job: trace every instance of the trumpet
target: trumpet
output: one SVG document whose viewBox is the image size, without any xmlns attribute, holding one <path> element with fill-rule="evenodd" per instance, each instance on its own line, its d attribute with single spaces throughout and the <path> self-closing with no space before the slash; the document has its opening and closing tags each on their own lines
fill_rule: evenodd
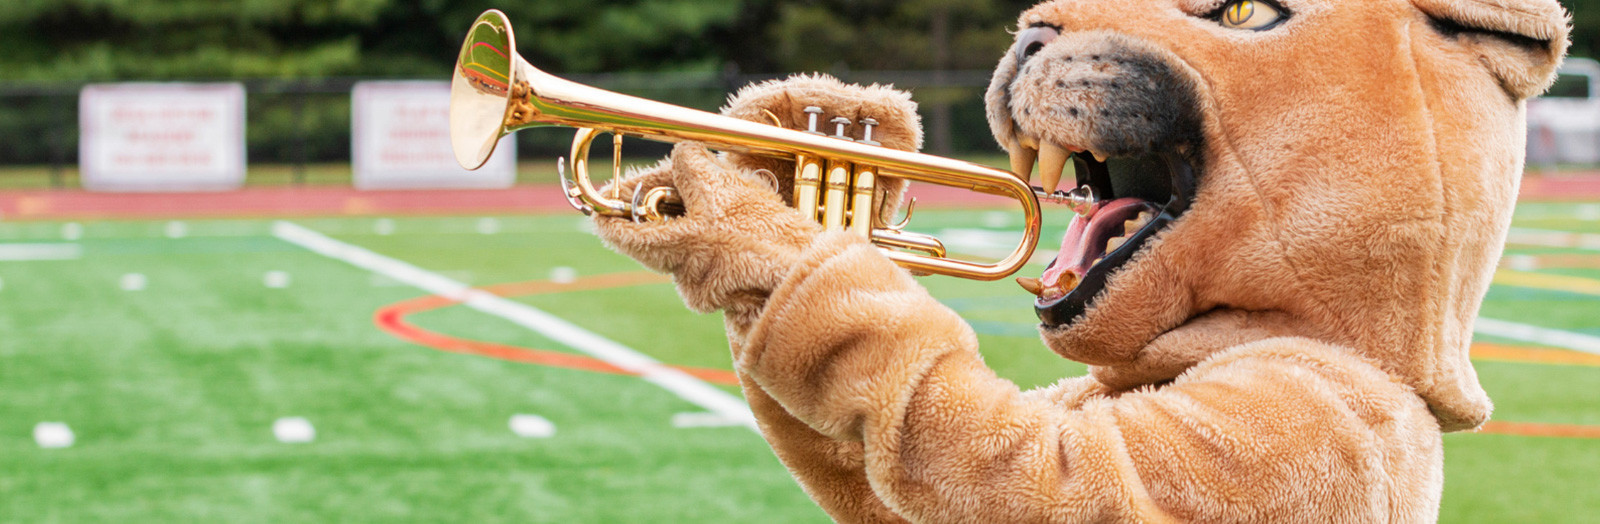
<svg viewBox="0 0 1600 524">
<path fill-rule="evenodd" d="M 538 70 L 517 53 L 513 29 L 503 12 L 489 9 L 475 21 L 462 46 L 451 78 L 450 129 L 455 156 L 464 169 L 477 169 L 489 160 L 501 138 L 524 128 L 548 126 L 578 127 L 571 149 L 571 178 L 567 176 L 564 160 L 559 169 L 565 197 L 579 212 L 644 221 L 665 220 L 684 212 L 682 201 L 672 188 L 657 187 L 626 196 L 597 189 L 590 181 L 588 159 L 593 141 L 603 133 L 613 136 L 613 181 L 620 173 L 621 146 L 624 135 L 666 142 L 699 141 L 714 149 L 792 160 L 796 166 L 794 201 L 796 212 L 820 222 L 826 230 L 854 232 L 879 247 L 889 259 L 914 273 L 946 275 L 975 280 L 997 280 L 1017 272 L 1028 262 L 1038 244 L 1041 225 L 1040 192 L 1009 172 L 953 159 L 883 147 L 872 141 L 872 119 L 862 118 L 863 136 L 857 140 L 843 135 L 849 119 L 833 118 L 837 132 L 830 136 L 816 128 L 823 110 L 809 107 L 810 129 L 802 131 L 715 114 L 615 93 L 562 79 Z M 1011 198 L 1021 207 L 1024 220 L 1022 239 L 1009 255 L 991 263 L 950 258 L 943 242 L 930 235 L 904 231 L 912 210 L 899 225 L 884 224 L 874 211 L 878 178 L 893 177 Z"/>
</svg>

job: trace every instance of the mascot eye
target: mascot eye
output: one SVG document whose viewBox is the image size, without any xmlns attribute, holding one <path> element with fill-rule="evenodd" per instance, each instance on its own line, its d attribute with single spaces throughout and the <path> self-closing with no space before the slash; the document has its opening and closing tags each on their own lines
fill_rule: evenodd
<svg viewBox="0 0 1600 524">
<path fill-rule="evenodd" d="M 1014 48 L 1014 52 L 1019 65 L 1035 54 L 1059 35 L 1059 29 L 1049 26 L 1034 26 L 1020 32 L 1017 36 L 1017 42 Z"/>
<path fill-rule="evenodd" d="M 1231 0 L 1226 3 L 1211 17 L 1225 27 L 1236 29 L 1243 29 L 1260 31 L 1273 28 L 1287 18 L 1286 14 L 1283 9 L 1271 2 L 1254 0 Z"/>
</svg>

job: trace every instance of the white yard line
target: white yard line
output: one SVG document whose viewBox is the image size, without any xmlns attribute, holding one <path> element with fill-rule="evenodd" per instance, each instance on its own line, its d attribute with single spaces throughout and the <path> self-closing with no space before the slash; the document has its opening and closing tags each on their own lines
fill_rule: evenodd
<svg viewBox="0 0 1600 524">
<path fill-rule="evenodd" d="M 79 244 L 59 243 L 0 243 L 0 261 L 36 261 L 59 260 L 72 260 L 81 258 L 83 250 Z"/>
<path fill-rule="evenodd" d="M 1585 334 L 1494 319 L 1480 317 L 1473 328 L 1476 333 L 1561 348 L 1593 354 L 1600 354 L 1600 337 Z M 1510 228 L 1507 239 L 1508 244 L 1578 249 L 1589 251 L 1600 251 L 1600 234 L 1582 233 L 1565 231 L 1523 228 Z"/>
<path fill-rule="evenodd" d="M 286 221 L 278 221 L 273 224 L 273 234 L 278 238 L 317 253 L 413 286 L 433 294 L 456 300 L 473 309 L 505 319 L 620 368 L 634 373 L 687 401 L 728 419 L 737 421 L 753 431 L 758 430 L 753 414 L 742 400 L 682 371 L 663 365 L 655 359 L 531 306 L 478 290 L 439 274 L 334 239 L 320 233 Z"/>
<path fill-rule="evenodd" d="M 1600 337 L 1567 331 L 1541 327 L 1494 319 L 1481 317 L 1476 320 L 1474 330 L 1477 334 L 1493 336 L 1600 355 Z"/>
<path fill-rule="evenodd" d="M 1521 228 L 1510 228 L 1506 242 L 1510 244 L 1565 248 L 1572 248 L 1593 251 L 1600 251 L 1600 234 L 1580 233 L 1564 231 Z"/>
</svg>

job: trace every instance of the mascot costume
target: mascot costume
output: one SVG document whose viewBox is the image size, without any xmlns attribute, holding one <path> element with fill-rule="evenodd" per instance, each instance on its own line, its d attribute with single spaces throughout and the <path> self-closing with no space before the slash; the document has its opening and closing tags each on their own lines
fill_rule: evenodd
<svg viewBox="0 0 1600 524">
<path fill-rule="evenodd" d="M 973 330 L 873 247 L 850 233 L 828 233 L 787 208 L 788 180 L 777 193 L 753 171 L 793 172 L 771 161 L 680 144 L 668 160 L 620 182 L 625 188 L 674 186 L 685 200 L 687 215 L 655 224 L 596 217 L 601 237 L 614 249 L 672 276 L 687 305 L 700 312 L 723 310 L 737 373 L 765 438 L 811 497 L 836 520 L 851 522 L 1430 521 L 1436 519 L 1443 483 L 1441 432 L 1472 430 L 1488 420 L 1492 407 L 1467 357 L 1473 322 L 1502 248 L 1524 164 L 1524 101 L 1548 87 L 1567 45 L 1567 14 L 1554 0 L 1052 0 L 1022 14 L 1016 47 L 1002 58 L 986 97 L 992 131 L 1026 177 L 1038 159 L 1048 188 L 1070 154 L 1082 168 L 1075 182 L 1099 199 L 1071 226 L 1061 252 L 1042 278 L 1023 281 L 1037 295 L 1043 342 L 1061 356 L 1091 365 L 1091 374 L 1025 392 L 984 366 Z M 885 146 L 916 150 L 921 134 L 914 104 L 905 93 L 809 76 L 748 87 L 732 98 L 725 114 L 804 129 L 807 105 L 854 120 L 875 117 Z M 897 197 L 904 184 L 885 184 L 881 189 Z"/>
</svg>

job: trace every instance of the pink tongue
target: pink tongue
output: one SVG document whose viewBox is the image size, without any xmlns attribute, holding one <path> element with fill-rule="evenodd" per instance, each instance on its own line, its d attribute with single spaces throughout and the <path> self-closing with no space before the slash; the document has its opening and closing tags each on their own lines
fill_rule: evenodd
<svg viewBox="0 0 1600 524">
<path fill-rule="evenodd" d="M 1062 245 L 1054 265 L 1043 274 L 1041 281 L 1047 289 L 1055 287 L 1064 275 L 1070 271 L 1081 279 L 1097 259 L 1104 255 L 1105 242 L 1111 238 L 1113 230 L 1148 207 L 1146 200 L 1135 198 L 1122 198 L 1098 205 L 1088 220 L 1081 216 L 1075 217 L 1062 240 Z"/>
</svg>

